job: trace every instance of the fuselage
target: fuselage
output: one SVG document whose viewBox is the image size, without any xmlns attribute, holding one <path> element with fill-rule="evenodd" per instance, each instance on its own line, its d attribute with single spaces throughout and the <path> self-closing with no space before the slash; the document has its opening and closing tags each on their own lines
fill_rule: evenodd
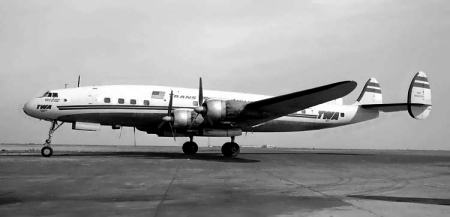
<svg viewBox="0 0 450 217">
<path fill-rule="evenodd" d="M 47 91 L 42 97 L 35 98 L 27 102 L 23 109 L 26 114 L 37 119 L 52 120 L 75 123 L 76 122 L 93 123 L 112 126 L 124 126 L 135 127 L 140 130 L 157 134 L 159 125 L 163 117 L 167 115 L 170 91 L 173 91 L 173 109 L 193 109 L 198 106 L 198 89 L 159 86 L 137 85 L 109 85 L 105 86 L 90 86 Z M 254 132 L 285 132 L 314 130 L 341 126 L 373 119 L 379 116 L 379 111 L 367 110 L 363 109 L 357 105 L 342 105 L 342 99 L 338 99 L 299 111 L 295 113 L 251 127 L 247 127 L 241 131 Z M 204 90 L 204 99 L 236 100 L 250 102 L 269 98 L 270 96 L 244 93 Z"/>
</svg>

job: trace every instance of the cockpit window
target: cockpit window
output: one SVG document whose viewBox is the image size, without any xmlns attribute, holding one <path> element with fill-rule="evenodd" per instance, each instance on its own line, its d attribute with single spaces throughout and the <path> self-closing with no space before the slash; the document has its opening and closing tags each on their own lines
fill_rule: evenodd
<svg viewBox="0 0 450 217">
<path fill-rule="evenodd" d="M 49 91 L 48 91 L 44 93 L 41 97 L 48 97 Z"/>
<path fill-rule="evenodd" d="M 57 98 L 58 97 L 58 93 L 53 93 L 48 91 L 44 93 L 41 97 L 50 97 Z"/>
</svg>

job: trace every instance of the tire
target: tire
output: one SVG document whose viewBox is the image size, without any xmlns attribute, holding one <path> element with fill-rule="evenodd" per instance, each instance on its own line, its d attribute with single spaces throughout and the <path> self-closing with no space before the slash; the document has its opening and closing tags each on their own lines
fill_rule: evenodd
<svg viewBox="0 0 450 217">
<path fill-rule="evenodd" d="M 233 142 L 228 142 L 223 145 L 221 150 L 223 155 L 226 157 L 234 157 L 238 156 L 240 152 L 240 148 L 238 144 Z"/>
<path fill-rule="evenodd" d="M 197 153 L 198 149 L 198 145 L 194 142 L 186 142 L 185 144 L 184 142 L 182 149 L 185 154 L 192 155 Z"/>
<path fill-rule="evenodd" d="M 47 146 L 46 146 L 42 148 L 41 151 L 41 155 L 44 157 L 51 157 L 53 154 L 53 149 L 51 147 Z"/>
</svg>

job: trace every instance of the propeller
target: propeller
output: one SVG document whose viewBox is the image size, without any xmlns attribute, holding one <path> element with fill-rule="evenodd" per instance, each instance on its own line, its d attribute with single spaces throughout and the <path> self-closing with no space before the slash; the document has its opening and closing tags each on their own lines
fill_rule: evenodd
<svg viewBox="0 0 450 217">
<path fill-rule="evenodd" d="M 194 109 L 194 110 L 197 114 L 195 118 L 191 121 L 191 123 L 189 127 L 190 130 L 193 124 L 196 120 L 199 115 L 204 113 L 206 112 L 206 108 L 203 105 L 203 92 L 202 83 L 202 79 L 200 76 L 199 81 L 199 89 L 198 100 L 199 106 L 195 108 Z"/>
<path fill-rule="evenodd" d="M 158 126 L 158 130 L 159 129 L 166 123 L 168 123 L 170 127 L 172 134 L 174 138 L 174 141 L 176 141 L 175 133 L 172 126 L 172 121 L 173 123 L 174 119 L 172 115 L 173 96 L 173 90 L 171 90 L 170 97 L 169 101 L 168 110 L 167 116 L 164 116 L 162 119 L 163 122 Z"/>
<path fill-rule="evenodd" d="M 203 92 L 202 83 L 202 79 L 200 76 L 199 81 L 199 95 L 198 93 L 199 106 L 195 108 L 194 109 L 195 112 L 199 114 L 204 114 L 202 113 L 206 112 L 206 108 L 203 105 Z"/>
<path fill-rule="evenodd" d="M 134 131 L 134 145 L 136 148 L 136 127 L 133 127 Z"/>
</svg>

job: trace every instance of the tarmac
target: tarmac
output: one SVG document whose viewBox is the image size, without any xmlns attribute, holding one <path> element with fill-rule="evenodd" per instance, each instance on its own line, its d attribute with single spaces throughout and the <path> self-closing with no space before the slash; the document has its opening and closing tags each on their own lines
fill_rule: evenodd
<svg viewBox="0 0 450 217">
<path fill-rule="evenodd" d="M 0 216 L 216 216 L 422 216 L 450 216 L 450 151 L 344 150 L 279 149 L 243 148 L 238 158 L 226 158 L 221 155 L 219 147 L 205 148 L 201 146 L 198 154 L 192 156 L 184 155 L 179 147 L 74 146 L 53 144 L 54 156 L 47 158 L 40 156 L 40 145 L 4 145 L 0 146 Z"/>
</svg>

